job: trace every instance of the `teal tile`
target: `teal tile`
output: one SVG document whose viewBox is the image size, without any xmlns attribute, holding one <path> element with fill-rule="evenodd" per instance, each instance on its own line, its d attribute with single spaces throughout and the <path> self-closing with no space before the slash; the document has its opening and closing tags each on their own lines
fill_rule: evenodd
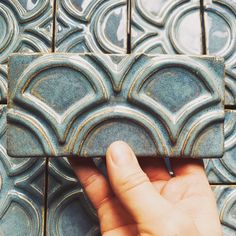
<svg viewBox="0 0 236 236">
<path fill-rule="evenodd" d="M 11 53 L 16 52 L 51 52 L 52 42 L 53 6 L 53 0 L 38 1 L 14 0 L 0 0 L 0 29 L 1 33 L 0 38 L 0 64 L 7 62 L 7 59 Z"/>
<path fill-rule="evenodd" d="M 128 142 L 138 156 L 186 157 L 205 158 L 222 157 L 224 139 L 223 132 L 224 110 L 223 104 L 224 90 L 223 76 L 224 72 L 223 60 L 207 57 L 169 56 L 160 56 L 140 54 L 124 55 L 86 54 L 50 54 L 40 55 L 13 55 L 10 60 L 10 68 L 8 112 L 8 154 L 15 157 L 28 156 L 79 156 L 88 157 L 104 156 L 107 148 L 111 142 L 121 139 Z"/>
<path fill-rule="evenodd" d="M 219 159 L 208 159 L 204 160 L 206 172 L 208 176 L 209 182 L 213 184 L 230 184 L 236 183 L 236 111 L 232 110 L 226 110 L 225 121 L 224 125 L 225 137 L 225 152 L 223 158 Z"/>
<path fill-rule="evenodd" d="M 5 103 L 6 105 L 7 97 L 7 86 L 8 88 L 7 83 L 7 65 L 0 65 L 0 103 L 4 104 Z"/>
<path fill-rule="evenodd" d="M 214 0 L 205 0 L 205 21 L 206 37 L 207 55 L 213 55 L 220 56 L 225 58 L 226 66 L 226 76 L 225 81 L 226 85 L 225 104 L 228 105 L 236 105 L 236 49 L 235 51 L 236 45 L 236 4 L 235 0 L 220 0 L 222 1 Z"/>
<path fill-rule="evenodd" d="M 56 29 L 55 50 L 58 52 L 72 52 L 76 53 L 83 52 L 100 52 L 112 54 L 115 53 L 125 54 L 127 50 L 127 0 L 82 0 L 78 1 L 72 0 L 57 0 L 56 17 Z"/>
<path fill-rule="evenodd" d="M 44 173 L 45 167 L 45 159 L 21 158 L 23 159 L 12 158 L 7 155 L 6 148 L 6 106 L 0 106 L 0 235 L 5 236 L 11 235 L 12 236 L 28 235 L 43 236 L 44 209 L 44 189 L 45 177 Z"/>
<path fill-rule="evenodd" d="M 132 0 L 131 19 L 131 52 L 143 52 L 155 54 L 155 53 L 168 54 L 191 54 L 198 55 L 202 54 L 202 33 L 200 15 L 200 0 Z"/>
<path fill-rule="evenodd" d="M 47 217 L 47 236 L 53 236 L 55 235 L 60 236 L 64 236 L 68 235 L 73 236 L 84 235 L 88 236 L 91 235 L 95 236 L 100 234 L 98 219 L 95 211 L 83 190 L 79 182 L 75 176 L 72 169 L 69 164 L 66 158 L 50 158 L 48 168 L 49 172 L 48 179 L 48 195 L 47 202 L 48 200 Z"/>
<path fill-rule="evenodd" d="M 213 190 L 215 195 L 220 219 L 222 226 L 223 235 L 226 236 L 235 236 L 236 234 L 236 223 L 235 225 L 236 219 L 236 186 L 224 185 L 226 186 L 216 186 L 212 187 Z"/>
</svg>

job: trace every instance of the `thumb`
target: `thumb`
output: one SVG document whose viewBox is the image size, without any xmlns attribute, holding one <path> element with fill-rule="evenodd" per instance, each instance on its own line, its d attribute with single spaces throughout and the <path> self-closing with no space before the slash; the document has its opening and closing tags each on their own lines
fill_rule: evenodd
<svg viewBox="0 0 236 236">
<path fill-rule="evenodd" d="M 130 147 L 124 142 L 119 141 L 110 145 L 108 149 L 106 157 L 108 176 L 112 187 L 114 192 L 119 199 L 134 218 L 137 223 L 141 223 L 160 218 L 169 210 L 170 204 L 157 192 L 147 176 L 142 170 L 139 164 L 135 155 Z"/>
</svg>

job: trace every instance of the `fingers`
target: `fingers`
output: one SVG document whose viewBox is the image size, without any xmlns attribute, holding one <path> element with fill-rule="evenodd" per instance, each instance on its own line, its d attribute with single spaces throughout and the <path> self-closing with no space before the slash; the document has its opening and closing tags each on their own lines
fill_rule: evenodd
<svg viewBox="0 0 236 236">
<path fill-rule="evenodd" d="M 146 222 L 155 218 L 157 219 L 167 212 L 170 206 L 168 202 L 157 192 L 147 176 L 142 170 L 133 152 L 129 146 L 123 142 L 114 142 L 108 149 L 106 157 L 108 174 L 111 185 L 116 195 L 134 218 L 137 223 L 142 222 Z"/>
<path fill-rule="evenodd" d="M 91 159 L 77 159 L 71 158 L 69 160 L 72 165 L 74 171 L 76 175 L 79 179 L 84 189 L 95 208 L 98 209 L 101 204 L 107 199 L 111 197 L 113 194 L 111 190 L 110 186 L 106 179 L 99 171 Z"/>
</svg>

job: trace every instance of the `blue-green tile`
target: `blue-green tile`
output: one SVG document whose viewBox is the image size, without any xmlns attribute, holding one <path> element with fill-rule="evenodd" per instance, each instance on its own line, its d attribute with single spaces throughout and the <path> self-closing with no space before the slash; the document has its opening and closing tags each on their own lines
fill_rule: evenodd
<svg viewBox="0 0 236 236">
<path fill-rule="evenodd" d="M 91 52 L 116 53 L 125 54 L 127 50 L 127 0 L 82 0 L 78 1 L 74 0 L 57 0 L 56 21 L 56 27 L 55 50 L 58 52 Z"/>
<path fill-rule="evenodd" d="M 236 42 L 236 4 L 235 0 L 205 0 L 205 20 L 206 38 L 207 54 L 220 56 L 225 58 L 226 64 L 226 76 L 225 81 L 226 85 L 225 104 L 228 105 L 236 105 Z"/>
<path fill-rule="evenodd" d="M 132 0 L 131 19 L 131 52 L 142 52 L 168 54 L 202 54 L 202 33 L 200 15 L 200 0 Z"/>
<path fill-rule="evenodd" d="M 0 29 L 1 33 L 0 38 L 0 64 L 7 62 L 7 59 L 11 53 L 20 51 L 21 52 L 51 52 L 52 42 L 53 6 L 53 0 L 38 1 L 14 0 L 0 0 Z"/>
<path fill-rule="evenodd" d="M 76 236 L 80 235 L 89 236 L 95 236 L 100 235 L 99 225 L 95 210 L 94 209 L 89 201 L 80 184 L 76 177 L 74 175 L 73 171 L 68 162 L 66 158 L 50 158 L 48 167 L 49 171 L 48 180 L 48 195 L 47 202 L 48 200 L 47 217 L 47 236 L 55 236 L 53 235 L 61 236 L 67 236 L 65 235 Z"/>
<path fill-rule="evenodd" d="M 45 167 L 45 159 L 21 158 L 23 159 L 12 158 L 7 155 L 6 148 L 6 106 L 0 106 L 0 235 L 3 236 L 9 236 L 7 235 L 16 236 L 26 235 L 43 236 L 44 208 L 44 189 L 45 177 L 44 173 Z"/>
<path fill-rule="evenodd" d="M 89 157 L 104 156 L 109 143 L 120 139 L 128 142 L 138 156 L 187 157 L 206 158 L 221 157 L 223 153 L 223 146 L 224 140 L 223 131 L 224 111 L 223 107 L 224 87 L 223 78 L 224 70 L 223 61 L 212 57 L 160 56 L 140 54 L 124 55 L 84 54 L 50 54 L 40 55 L 13 55 L 10 60 L 10 68 L 8 112 L 8 153 L 12 156 L 80 156 Z"/>
<path fill-rule="evenodd" d="M 222 226 L 223 236 L 235 236 L 236 234 L 236 223 L 235 225 L 236 219 L 236 186 L 224 185 L 226 186 L 216 186 L 212 187 L 213 190 L 215 195 L 220 219 Z"/>
<path fill-rule="evenodd" d="M 223 158 L 219 159 L 212 159 L 204 160 L 205 162 L 205 166 L 206 172 L 208 176 L 209 182 L 213 184 L 229 184 L 236 183 L 236 111 L 232 110 L 226 110 L 225 121 L 224 125 L 225 137 L 225 152 Z"/>
<path fill-rule="evenodd" d="M 7 65 L 0 65 L 0 103 L 6 103 L 7 99 L 7 86 L 8 88 L 7 83 Z"/>
</svg>

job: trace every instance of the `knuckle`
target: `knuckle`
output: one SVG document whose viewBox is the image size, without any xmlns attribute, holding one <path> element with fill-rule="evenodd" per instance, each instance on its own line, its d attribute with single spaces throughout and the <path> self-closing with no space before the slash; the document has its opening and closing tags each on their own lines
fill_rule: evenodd
<svg viewBox="0 0 236 236">
<path fill-rule="evenodd" d="M 98 176 L 95 174 L 92 175 L 82 180 L 81 181 L 82 184 L 84 188 L 87 188 L 95 184 L 96 184 L 96 183 L 98 180 Z"/>
<path fill-rule="evenodd" d="M 124 178 L 120 180 L 119 187 L 120 191 L 119 192 L 121 195 L 122 193 L 130 191 L 139 186 L 140 186 L 145 183 L 149 182 L 149 180 L 147 176 L 144 172 L 138 171 L 124 177 Z"/>
</svg>

